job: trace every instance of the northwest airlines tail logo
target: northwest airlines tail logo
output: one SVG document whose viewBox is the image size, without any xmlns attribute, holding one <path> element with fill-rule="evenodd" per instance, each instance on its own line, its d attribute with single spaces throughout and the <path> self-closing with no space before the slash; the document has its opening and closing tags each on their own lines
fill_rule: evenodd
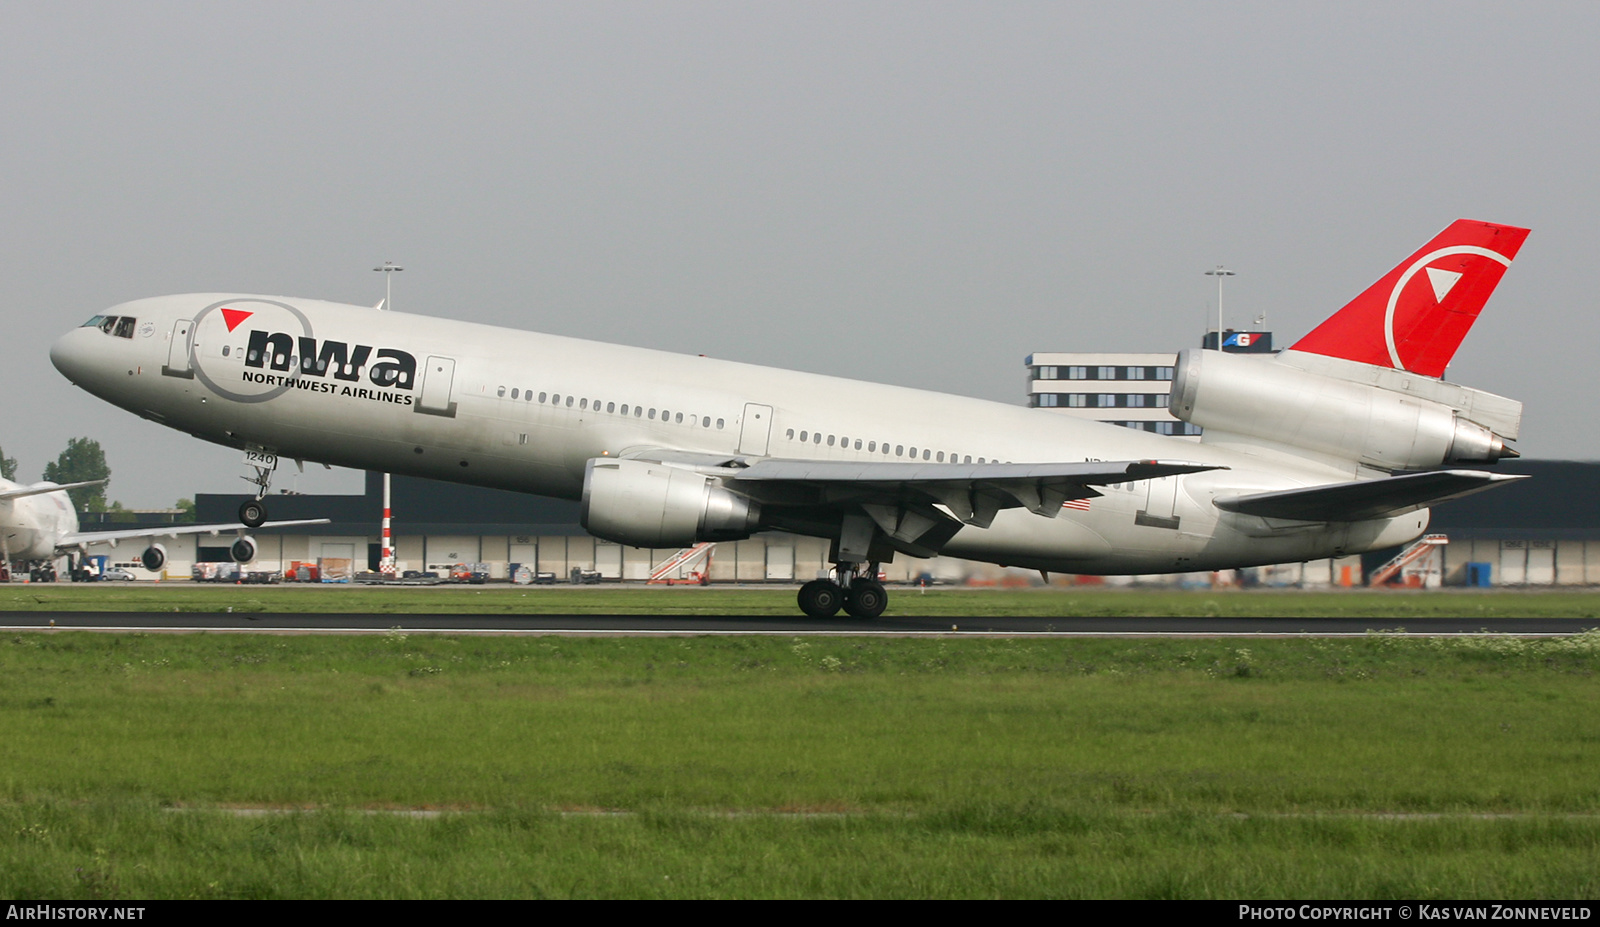
<svg viewBox="0 0 1600 927">
<path fill-rule="evenodd" d="M 413 355 L 393 348 L 380 348 L 359 344 L 352 346 L 344 342 L 304 336 L 295 337 L 285 333 L 252 330 L 246 350 L 245 367 L 289 372 L 293 367 L 299 377 L 327 377 L 350 382 L 360 382 L 364 371 L 371 383 L 381 387 L 406 390 L 414 389 L 417 364 Z M 368 361 L 375 358 L 376 362 L 367 367 Z"/>
</svg>

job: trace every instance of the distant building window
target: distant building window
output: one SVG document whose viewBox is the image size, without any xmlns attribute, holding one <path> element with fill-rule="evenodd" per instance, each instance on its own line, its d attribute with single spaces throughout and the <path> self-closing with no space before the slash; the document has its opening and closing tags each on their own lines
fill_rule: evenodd
<svg viewBox="0 0 1600 927">
<path fill-rule="evenodd" d="M 1087 402 L 1088 398 L 1087 394 L 1069 394 L 1067 397 L 1067 406 L 1072 407 L 1080 408 L 1087 406 Z"/>
<path fill-rule="evenodd" d="M 1140 366 L 1130 366 L 1126 368 L 1126 379 L 1131 380 L 1141 380 L 1145 379 L 1146 371 L 1144 367 Z"/>
<path fill-rule="evenodd" d="M 1155 401 L 1154 406 L 1160 408 L 1166 408 L 1170 406 L 1170 394 L 1155 394 L 1153 397 Z"/>
<path fill-rule="evenodd" d="M 1059 396 L 1055 394 L 1038 394 L 1036 397 L 1037 403 L 1037 407 L 1057 407 Z"/>
<path fill-rule="evenodd" d="M 1117 379 L 1117 367 L 1113 366 L 1101 366 L 1098 368 L 1097 379 L 1104 380 L 1113 380 Z"/>
<path fill-rule="evenodd" d="M 1067 379 L 1076 380 L 1083 380 L 1088 378 L 1088 368 L 1085 366 L 1072 366 L 1067 368 L 1068 374 Z"/>
<path fill-rule="evenodd" d="M 1144 407 L 1146 403 L 1146 397 L 1142 394 L 1130 394 L 1125 397 L 1127 407 Z"/>
<path fill-rule="evenodd" d="M 1155 367 L 1155 379 L 1160 380 L 1169 381 L 1173 379 L 1174 367 Z"/>
<path fill-rule="evenodd" d="M 1097 403 L 1098 407 L 1116 407 L 1116 394 L 1097 394 Z"/>
</svg>

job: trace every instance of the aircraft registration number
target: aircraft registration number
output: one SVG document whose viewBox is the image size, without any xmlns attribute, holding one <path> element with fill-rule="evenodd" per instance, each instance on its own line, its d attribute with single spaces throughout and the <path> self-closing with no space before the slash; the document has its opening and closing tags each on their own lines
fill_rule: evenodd
<svg viewBox="0 0 1600 927">
<path fill-rule="evenodd" d="M 244 462 L 248 465 L 269 470 L 275 469 L 278 463 L 278 456 L 264 448 L 253 446 L 247 446 L 244 457 Z"/>
</svg>

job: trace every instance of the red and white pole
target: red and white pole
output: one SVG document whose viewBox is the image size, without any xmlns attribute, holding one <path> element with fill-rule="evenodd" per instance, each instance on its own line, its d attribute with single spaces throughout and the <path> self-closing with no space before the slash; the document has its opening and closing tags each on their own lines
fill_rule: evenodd
<svg viewBox="0 0 1600 927">
<path fill-rule="evenodd" d="M 391 531 L 391 475 L 385 472 L 383 482 L 382 552 L 379 568 L 379 572 L 385 575 L 392 576 L 396 574 L 396 568 Z"/>
</svg>

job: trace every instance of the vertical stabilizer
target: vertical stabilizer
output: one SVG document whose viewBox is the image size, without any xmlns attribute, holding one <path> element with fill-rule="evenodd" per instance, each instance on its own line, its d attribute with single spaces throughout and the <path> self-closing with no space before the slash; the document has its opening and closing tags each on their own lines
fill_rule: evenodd
<svg viewBox="0 0 1600 927">
<path fill-rule="evenodd" d="M 1524 228 L 1460 219 L 1295 344 L 1290 349 L 1408 371 L 1436 378 L 1440 377 L 1530 231 Z"/>
</svg>

